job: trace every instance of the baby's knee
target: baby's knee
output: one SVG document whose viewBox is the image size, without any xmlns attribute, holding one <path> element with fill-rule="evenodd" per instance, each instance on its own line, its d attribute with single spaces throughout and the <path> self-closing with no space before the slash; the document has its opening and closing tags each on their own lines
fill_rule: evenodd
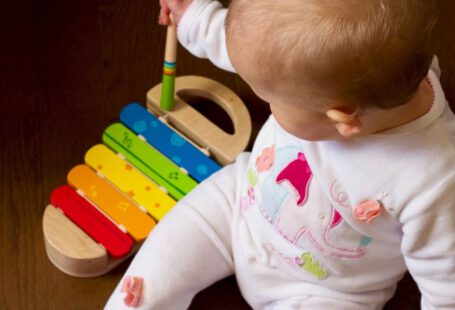
<svg viewBox="0 0 455 310">
<path fill-rule="evenodd" d="M 286 299 L 278 300 L 273 302 L 268 306 L 264 309 L 271 310 L 284 310 L 313 309 L 336 310 L 375 310 L 382 309 L 383 305 L 364 303 L 360 303 L 347 300 L 344 300 L 337 298 L 314 296 L 299 296 Z"/>
</svg>

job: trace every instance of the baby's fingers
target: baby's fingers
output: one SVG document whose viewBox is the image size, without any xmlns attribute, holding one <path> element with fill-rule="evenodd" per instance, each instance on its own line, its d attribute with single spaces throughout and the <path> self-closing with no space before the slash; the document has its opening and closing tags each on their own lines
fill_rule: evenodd
<svg viewBox="0 0 455 310">
<path fill-rule="evenodd" d="M 167 4 L 166 0 L 160 0 L 160 4 L 161 8 L 160 10 L 159 21 L 158 21 L 160 25 L 168 25 L 170 22 L 169 14 L 171 12 L 168 5 Z"/>
<path fill-rule="evenodd" d="M 160 15 L 159 18 L 158 23 L 163 26 L 169 25 L 170 21 L 169 15 L 165 13 L 161 12 L 160 11 Z"/>
</svg>

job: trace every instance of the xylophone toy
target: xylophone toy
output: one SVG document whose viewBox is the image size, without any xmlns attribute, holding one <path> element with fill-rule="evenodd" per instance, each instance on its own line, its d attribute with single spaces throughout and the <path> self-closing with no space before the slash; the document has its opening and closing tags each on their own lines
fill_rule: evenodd
<svg viewBox="0 0 455 310">
<path fill-rule="evenodd" d="M 47 255 L 52 263 L 63 272 L 76 277 L 95 277 L 106 273 L 135 253 L 155 225 L 175 204 L 199 183 L 226 164 L 232 162 L 238 153 L 246 148 L 251 132 L 251 121 L 246 107 L 238 96 L 220 83 L 206 78 L 194 76 L 175 77 L 175 49 L 169 53 L 168 45 L 176 45 L 175 30 L 169 27 L 163 77 L 163 83 L 156 86 L 147 93 L 147 109 L 138 103 L 129 104 L 120 112 L 120 122 L 112 124 L 106 128 L 102 136 L 103 143 L 94 146 L 85 153 L 85 163 L 72 168 L 67 175 L 68 185 L 63 185 L 53 191 L 43 216 L 43 230 Z M 227 134 L 178 96 L 185 93 L 206 98 L 219 105 L 227 112 L 233 122 L 234 134 Z"/>
</svg>

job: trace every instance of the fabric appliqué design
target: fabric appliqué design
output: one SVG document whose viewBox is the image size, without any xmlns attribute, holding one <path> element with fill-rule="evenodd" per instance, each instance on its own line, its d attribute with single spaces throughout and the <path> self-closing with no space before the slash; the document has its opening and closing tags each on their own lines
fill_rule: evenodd
<svg viewBox="0 0 455 310">
<path fill-rule="evenodd" d="M 362 247 L 357 245 L 353 245 L 352 248 L 347 248 L 338 246 L 331 241 L 331 231 L 336 227 L 342 223 L 343 219 L 340 213 L 330 205 L 331 218 L 323 231 L 320 223 L 323 219 L 312 217 L 310 211 L 306 221 L 301 219 L 300 229 L 292 236 L 289 231 L 285 232 L 282 228 L 289 226 L 286 224 L 281 224 L 278 219 L 275 226 L 284 238 L 290 242 L 298 245 L 303 237 L 311 243 L 318 251 L 326 256 L 337 258 L 348 258 L 353 259 L 362 257 L 365 253 L 365 249 Z"/>
<path fill-rule="evenodd" d="M 276 181 L 277 183 L 281 183 L 287 181 L 291 184 L 298 194 L 299 197 L 297 201 L 297 205 L 302 206 L 305 202 L 308 193 L 309 185 L 312 175 L 311 171 L 305 157 L 303 153 L 298 153 L 297 159 L 292 162 L 277 176 Z"/>
<path fill-rule="evenodd" d="M 248 211 L 253 204 L 254 206 L 255 201 L 255 197 L 254 188 L 250 186 L 248 189 L 247 194 L 247 196 L 241 198 L 241 210 L 242 214 Z"/>
<path fill-rule="evenodd" d="M 261 154 L 256 160 L 256 167 L 258 171 L 259 172 L 263 172 L 269 170 L 273 165 L 275 158 L 275 146 L 273 145 L 270 147 L 268 147 L 263 150 Z"/>
<path fill-rule="evenodd" d="M 260 190 L 262 199 L 258 207 L 263 215 L 286 240 L 305 249 L 309 243 L 321 253 L 326 256 L 337 258 L 360 258 L 365 254 L 365 250 L 360 246 L 358 241 L 350 244 L 343 242 L 344 246 L 339 246 L 331 240 L 332 231 L 343 223 L 343 218 L 326 199 L 323 193 L 316 187 L 312 192 L 313 200 L 309 199 L 312 176 L 312 172 L 304 154 L 297 148 L 292 147 L 277 150 L 273 167 L 268 173 L 261 183 Z"/>
<path fill-rule="evenodd" d="M 366 247 L 374 241 L 371 237 L 364 236 L 353 230 L 343 217 L 348 215 L 342 209 L 350 206 L 348 194 L 338 191 L 336 180 L 331 187 L 332 205 L 319 183 L 313 180 L 313 174 L 305 155 L 298 146 L 293 146 L 278 148 L 273 145 L 262 150 L 247 172 L 247 180 L 248 186 L 241 200 L 241 210 L 243 214 L 252 207 L 257 208 L 263 216 L 284 239 L 302 249 L 302 253 L 295 257 L 274 251 L 274 252 L 297 270 L 306 272 L 321 280 L 328 276 L 327 268 L 316 258 L 331 257 L 337 259 L 357 259 L 363 257 L 366 253 Z M 371 220 L 377 216 L 373 215 L 365 215 Z"/>
<path fill-rule="evenodd" d="M 363 202 L 352 208 L 347 193 L 339 189 L 339 185 L 337 180 L 332 182 L 330 189 L 330 194 L 335 203 L 344 208 L 352 210 L 353 217 L 359 222 L 364 222 L 369 224 L 375 219 L 381 215 L 385 209 L 382 201 L 378 199 L 370 199 Z M 368 236 L 361 236 L 359 243 L 360 247 L 364 248 L 371 244 L 375 240 Z M 381 195 L 384 200 L 388 195 L 386 191 Z M 389 210 L 394 210 L 390 208 Z"/>
<path fill-rule="evenodd" d="M 360 247 L 346 248 L 338 247 L 331 242 L 330 237 L 330 232 L 336 227 L 342 223 L 343 218 L 339 212 L 332 206 L 332 216 L 328 226 L 327 226 L 324 234 L 324 238 L 326 243 L 332 251 L 329 253 L 324 254 L 334 257 L 353 258 L 359 258 L 365 254 L 365 250 L 360 243 Z"/>
<path fill-rule="evenodd" d="M 356 206 L 352 208 L 352 213 L 355 219 L 359 222 L 365 222 L 369 224 L 376 218 L 381 215 L 384 210 L 384 207 L 382 201 L 377 199 L 370 199 L 364 201 Z M 348 196 L 345 192 L 336 190 L 338 182 L 336 180 L 331 183 L 330 192 L 331 198 L 340 206 L 344 208 L 351 208 L 349 201 Z M 387 192 L 383 192 L 383 198 L 387 197 Z"/>
<path fill-rule="evenodd" d="M 342 191 L 337 191 L 337 187 L 338 183 L 335 179 L 335 181 L 333 181 L 330 187 L 330 193 L 331 197 L 336 203 L 342 207 L 347 208 L 349 208 L 348 200 L 348 196 L 346 192 Z"/>
<path fill-rule="evenodd" d="M 353 209 L 354 216 L 357 221 L 364 221 L 368 223 L 369 224 L 370 223 L 377 217 L 381 214 L 383 208 L 381 202 L 377 200 L 368 200 L 360 204 Z"/>
<path fill-rule="evenodd" d="M 247 179 L 250 186 L 255 187 L 257 183 L 257 177 L 256 172 L 252 169 L 250 168 L 247 173 Z"/>
<path fill-rule="evenodd" d="M 323 267 L 322 263 L 317 260 L 309 253 L 303 253 L 300 257 L 296 257 L 295 260 L 296 264 L 302 268 L 303 269 L 317 277 L 320 281 L 326 278 L 328 274 L 327 270 Z"/>
<path fill-rule="evenodd" d="M 298 270 L 302 270 L 310 274 L 319 280 L 323 280 L 326 279 L 329 273 L 322 263 L 314 257 L 311 253 L 307 252 L 303 252 L 300 256 L 290 257 L 287 256 L 275 249 L 272 244 L 268 244 L 267 247 L 268 251 L 272 253 L 276 253 L 278 257 L 285 261 L 295 269 Z"/>
<path fill-rule="evenodd" d="M 366 247 L 367 246 L 371 243 L 373 242 L 373 238 L 367 236 L 363 236 L 360 240 L 360 246 Z"/>
</svg>

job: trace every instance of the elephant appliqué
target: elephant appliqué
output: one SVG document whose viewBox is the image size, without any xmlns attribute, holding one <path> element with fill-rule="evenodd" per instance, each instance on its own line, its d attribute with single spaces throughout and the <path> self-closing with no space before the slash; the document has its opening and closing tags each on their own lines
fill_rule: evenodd
<svg viewBox="0 0 455 310">
<path fill-rule="evenodd" d="M 361 258 L 365 252 L 361 236 L 344 222 L 343 217 L 330 203 L 324 194 L 321 187 L 313 178 L 313 174 L 304 154 L 295 146 L 277 150 L 273 146 L 265 149 L 256 161 L 256 170 L 259 187 L 253 189 L 260 192 L 261 199 L 257 202 L 257 206 L 265 217 L 286 240 L 308 250 L 311 245 L 324 255 L 339 258 Z"/>
</svg>

